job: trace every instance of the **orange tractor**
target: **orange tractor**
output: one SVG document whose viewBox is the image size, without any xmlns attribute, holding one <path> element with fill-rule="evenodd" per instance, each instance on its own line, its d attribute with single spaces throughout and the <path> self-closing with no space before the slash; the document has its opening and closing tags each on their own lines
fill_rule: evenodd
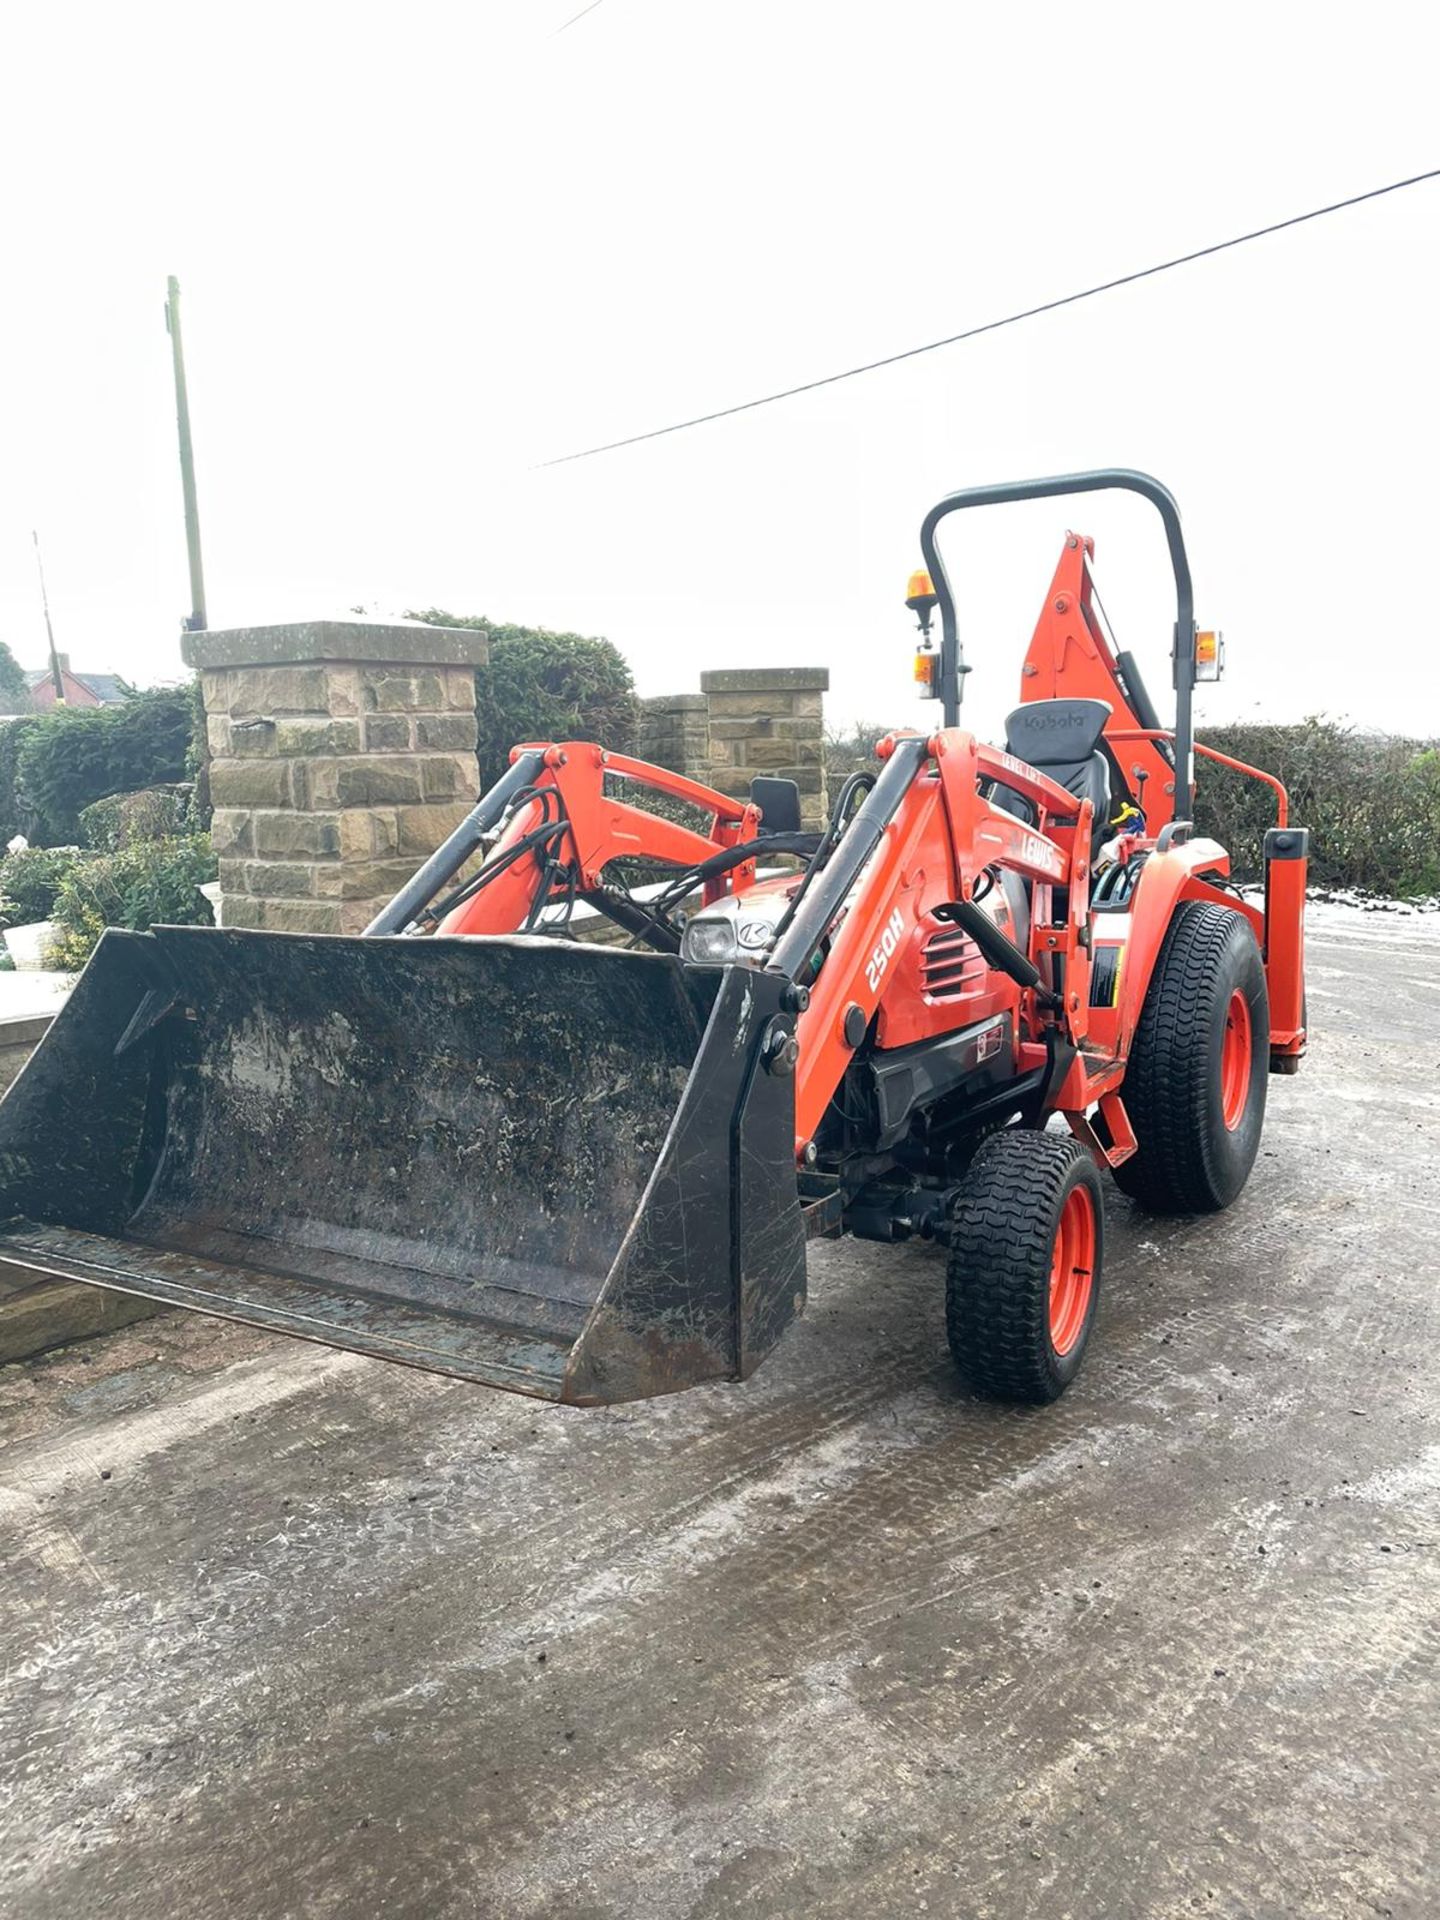
<svg viewBox="0 0 1440 1920">
<path fill-rule="evenodd" d="M 841 789 L 823 833 L 804 834 L 794 783 L 766 779 L 743 801 L 589 743 L 527 743 L 469 817 L 360 938 L 179 927 L 106 934 L 62 1014 L 0 1107 L 0 1260 L 556 1400 L 608 1404 L 753 1371 L 804 1305 L 808 1238 L 931 1239 L 948 1249 L 947 1315 L 955 1362 L 974 1389 L 1015 1401 L 1052 1401 L 1075 1375 L 1093 1330 L 1104 1258 L 1103 1172 L 1142 1205 L 1171 1213 L 1223 1209 L 1243 1188 L 1258 1150 L 1269 1072 L 1293 1072 L 1304 1052 L 1303 919 L 1308 844 L 1276 780 L 1277 825 L 1265 835 L 1263 907 L 1239 895 L 1224 848 L 1193 833 L 1193 685 L 1219 673 L 1219 636 L 1197 633 L 1178 512 L 1167 490 L 1138 472 L 1110 471 L 955 492 L 928 513 L 909 599 L 923 629 L 917 674 L 943 710 L 939 728 L 893 734 Z M 1093 582 L 1091 540 L 1068 534 L 1029 652 L 1003 749 L 959 729 L 964 666 L 937 530 L 957 510 L 1106 489 L 1135 491 L 1159 510 L 1177 582 L 1173 727 L 1161 726 L 1131 655 L 1115 650 Z M 598 911 L 629 935 L 628 951 L 574 937 Z"/>
</svg>

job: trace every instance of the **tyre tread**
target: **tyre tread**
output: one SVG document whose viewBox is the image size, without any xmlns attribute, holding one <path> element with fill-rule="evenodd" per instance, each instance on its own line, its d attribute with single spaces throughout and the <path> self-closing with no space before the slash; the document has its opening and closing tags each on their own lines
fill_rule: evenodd
<svg viewBox="0 0 1440 1920">
<path fill-rule="evenodd" d="M 1074 1140 L 1053 1134 L 1011 1130 L 988 1139 L 976 1154 L 951 1223 L 947 1297 L 947 1333 L 957 1367 L 971 1388 L 995 1400 L 1041 1403 L 1055 1399 L 1074 1370 L 1072 1366 L 1058 1383 L 1048 1335 L 1048 1299 L 1056 1214 L 1072 1168 L 1087 1156 Z M 1098 1179 L 1092 1196 L 1097 1206 L 1097 1294 L 1103 1234 Z"/>
<path fill-rule="evenodd" d="M 1224 1204 L 1208 1146 L 1219 1121 L 1207 1047 L 1211 1003 L 1209 989 L 1235 939 L 1254 940 L 1248 925 L 1234 911 L 1206 902 L 1182 902 L 1170 925 L 1145 998 L 1121 1091 L 1140 1149 L 1114 1171 L 1120 1189 L 1155 1212 L 1180 1213 L 1212 1212 Z"/>
</svg>

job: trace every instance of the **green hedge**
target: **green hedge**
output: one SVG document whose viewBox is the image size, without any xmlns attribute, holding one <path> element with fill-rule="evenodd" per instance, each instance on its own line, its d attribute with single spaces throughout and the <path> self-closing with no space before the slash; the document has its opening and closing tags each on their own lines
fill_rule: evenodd
<svg viewBox="0 0 1440 1920">
<path fill-rule="evenodd" d="M 41 723 L 37 718 L 17 718 L 0 722 L 0 851 L 18 834 L 32 837 L 35 824 L 33 813 L 25 806 L 19 782 L 19 761 L 25 743 Z"/>
<path fill-rule="evenodd" d="M 72 843 L 80 836 L 80 815 L 88 805 L 109 796 L 186 779 L 194 724 L 192 691 L 188 685 L 136 694 L 114 707 L 64 709 L 29 722 L 17 756 L 17 774 L 25 805 L 33 811 L 34 825 L 29 837 L 47 845 Z"/>
<path fill-rule="evenodd" d="M 1289 789 L 1291 822 L 1311 829 L 1311 881 L 1401 898 L 1440 893 L 1440 743 L 1360 731 L 1339 721 L 1314 716 L 1294 724 L 1245 723 L 1204 729 L 1202 743 L 1279 777 Z M 1249 881 L 1261 879 L 1263 836 L 1275 819 L 1275 795 L 1267 786 L 1196 756 L 1196 825 L 1229 849 L 1236 878 Z M 827 734 L 826 757 L 832 794 L 849 771 L 874 767 L 873 744 L 884 728 L 860 725 Z"/>
<path fill-rule="evenodd" d="M 1202 743 L 1278 776 L 1289 789 L 1291 822 L 1311 829 L 1310 878 L 1315 882 L 1404 897 L 1440 892 L 1440 752 L 1435 743 L 1366 733 L 1321 716 L 1292 724 L 1245 723 L 1203 730 Z M 1264 830 L 1275 822 L 1275 797 L 1265 786 L 1198 756 L 1196 771 L 1196 825 L 1228 847 L 1237 878 L 1259 879 Z"/>
<path fill-rule="evenodd" d="M 505 771 L 511 746 L 525 740 L 596 740 L 619 752 L 634 751 L 638 719 L 638 704 L 629 667 L 620 651 L 606 639 L 493 622 L 484 616 L 456 616 L 439 609 L 407 613 L 406 618 L 485 632 L 490 638 L 489 664 L 476 670 L 478 750 L 482 788 L 491 784 Z"/>
</svg>

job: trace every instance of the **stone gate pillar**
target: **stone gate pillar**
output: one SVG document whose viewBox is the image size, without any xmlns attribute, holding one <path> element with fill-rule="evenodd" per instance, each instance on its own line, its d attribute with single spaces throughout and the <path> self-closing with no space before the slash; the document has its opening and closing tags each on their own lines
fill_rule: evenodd
<svg viewBox="0 0 1440 1920">
<path fill-rule="evenodd" d="M 772 667 L 702 672 L 701 685 L 708 702 L 711 763 L 710 783 L 721 791 L 738 798 L 747 798 L 755 775 L 792 778 L 800 790 L 802 818 L 807 828 L 822 829 L 829 814 L 824 765 L 823 696 L 828 687 L 829 669 Z"/>
<path fill-rule="evenodd" d="M 408 623 L 317 622 L 185 634 L 181 652 L 201 676 L 211 757 L 212 838 L 219 862 L 225 926 L 316 933 L 357 933 L 458 823 L 478 796 L 474 670 L 488 659 L 488 637 L 478 632 Z"/>
</svg>

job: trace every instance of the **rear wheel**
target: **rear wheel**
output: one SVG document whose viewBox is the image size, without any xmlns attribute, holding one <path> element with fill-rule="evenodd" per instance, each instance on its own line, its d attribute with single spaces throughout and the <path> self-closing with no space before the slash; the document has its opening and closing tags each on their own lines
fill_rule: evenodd
<svg viewBox="0 0 1440 1920">
<path fill-rule="evenodd" d="M 1249 924 L 1239 913 L 1207 903 L 1185 902 L 1176 912 L 1149 987 L 1121 1091 L 1138 1143 L 1138 1151 L 1114 1171 L 1120 1188 L 1153 1210 L 1174 1213 L 1216 1211 L 1230 1204 L 1243 1188 L 1256 1158 L 1263 1124 L 1269 1061 L 1269 1015 L 1263 963 Z"/>
<path fill-rule="evenodd" d="M 1072 1139 L 1057 1135 L 1012 1129 L 986 1140 L 972 1161 L 951 1221 L 947 1292 L 947 1328 L 953 1359 L 968 1385 L 989 1398 L 1044 1404 L 1057 1399 L 1077 1373 L 1094 1324 L 1103 1260 L 1103 1198 L 1095 1162 Z"/>
</svg>

